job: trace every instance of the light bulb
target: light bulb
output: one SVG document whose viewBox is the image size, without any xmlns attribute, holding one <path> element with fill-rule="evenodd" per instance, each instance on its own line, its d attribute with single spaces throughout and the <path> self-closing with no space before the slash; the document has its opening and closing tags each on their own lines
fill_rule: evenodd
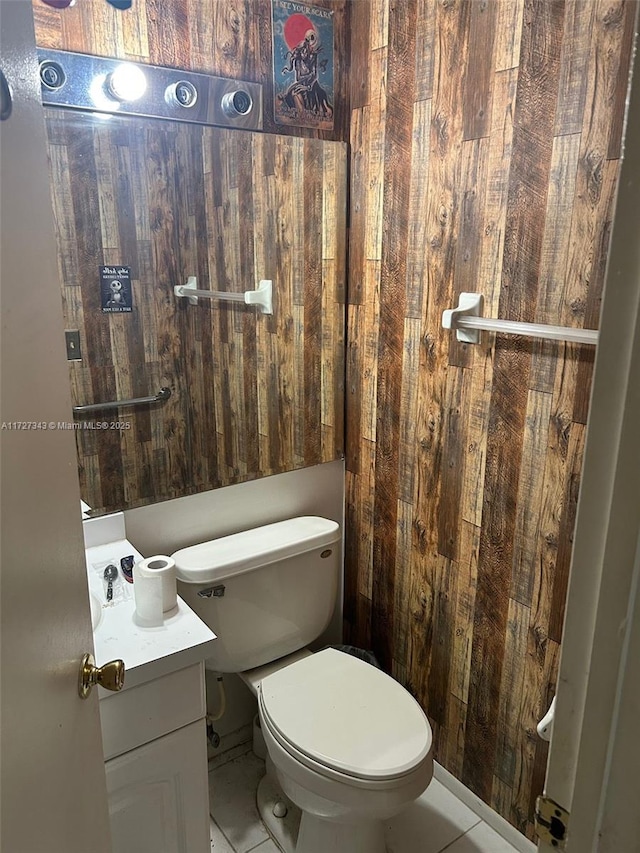
<svg viewBox="0 0 640 853">
<path fill-rule="evenodd" d="M 147 80 L 142 70 L 135 65 L 128 63 L 122 63 L 107 77 L 107 85 L 109 93 L 120 102 L 139 100 L 143 96 L 147 88 Z"/>
</svg>

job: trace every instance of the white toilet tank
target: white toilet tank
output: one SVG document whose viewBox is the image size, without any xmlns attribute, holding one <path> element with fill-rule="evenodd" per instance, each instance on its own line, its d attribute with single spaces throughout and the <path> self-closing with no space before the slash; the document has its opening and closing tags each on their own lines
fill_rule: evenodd
<svg viewBox="0 0 640 853">
<path fill-rule="evenodd" d="M 282 657 L 302 648 L 317 638 L 329 624 L 336 602 L 340 573 L 340 529 L 337 523 L 320 517 L 306 516 L 286 520 L 178 550 L 172 555 L 176 565 L 179 593 L 186 602 L 211 628 L 217 636 L 213 654 L 207 665 L 220 672 L 242 672 Z"/>
</svg>

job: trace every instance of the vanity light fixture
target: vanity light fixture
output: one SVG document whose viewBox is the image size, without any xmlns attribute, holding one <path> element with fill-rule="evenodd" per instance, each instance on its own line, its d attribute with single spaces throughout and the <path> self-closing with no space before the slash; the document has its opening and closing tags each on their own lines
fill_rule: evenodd
<svg viewBox="0 0 640 853">
<path fill-rule="evenodd" d="M 72 52 L 38 48 L 42 99 L 47 106 L 68 108 L 86 111 L 107 120 L 115 114 L 248 129 L 262 129 L 262 87 L 258 83 L 222 78 L 190 71 L 136 62 L 128 59 L 94 56 Z"/>
</svg>

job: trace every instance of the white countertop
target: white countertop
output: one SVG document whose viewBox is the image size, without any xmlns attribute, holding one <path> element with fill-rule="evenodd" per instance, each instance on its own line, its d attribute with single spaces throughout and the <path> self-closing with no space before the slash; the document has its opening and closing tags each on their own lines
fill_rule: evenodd
<svg viewBox="0 0 640 853">
<path fill-rule="evenodd" d="M 142 557 L 125 538 L 86 548 L 86 563 L 90 589 L 102 603 L 102 615 L 94 631 L 95 658 L 98 666 L 118 657 L 125 662 L 125 689 L 138 685 L 203 660 L 210 656 L 216 636 L 179 596 L 177 608 L 166 614 L 163 626 L 150 628 L 138 626 L 134 620 L 135 608 L 133 585 L 125 581 L 120 571 L 120 558 L 133 554 L 137 563 Z M 113 602 L 106 603 L 106 583 L 103 579 L 104 568 L 112 562 L 118 569 L 118 577 L 113 586 Z M 108 694 L 100 687 L 100 697 Z"/>
</svg>

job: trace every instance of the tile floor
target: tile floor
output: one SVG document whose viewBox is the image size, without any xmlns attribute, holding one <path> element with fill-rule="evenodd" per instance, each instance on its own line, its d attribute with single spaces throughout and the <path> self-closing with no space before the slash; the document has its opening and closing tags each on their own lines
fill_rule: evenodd
<svg viewBox="0 0 640 853">
<path fill-rule="evenodd" d="M 389 853 L 491 853 L 518 853 L 514 848 L 434 778 L 424 795 L 390 824 L 387 839 Z M 232 760 L 215 768 L 209 775 L 212 853 L 281 853 L 269 836 L 259 817 L 255 803 L 256 788 L 264 772 L 264 763 L 249 751 Z"/>
</svg>

